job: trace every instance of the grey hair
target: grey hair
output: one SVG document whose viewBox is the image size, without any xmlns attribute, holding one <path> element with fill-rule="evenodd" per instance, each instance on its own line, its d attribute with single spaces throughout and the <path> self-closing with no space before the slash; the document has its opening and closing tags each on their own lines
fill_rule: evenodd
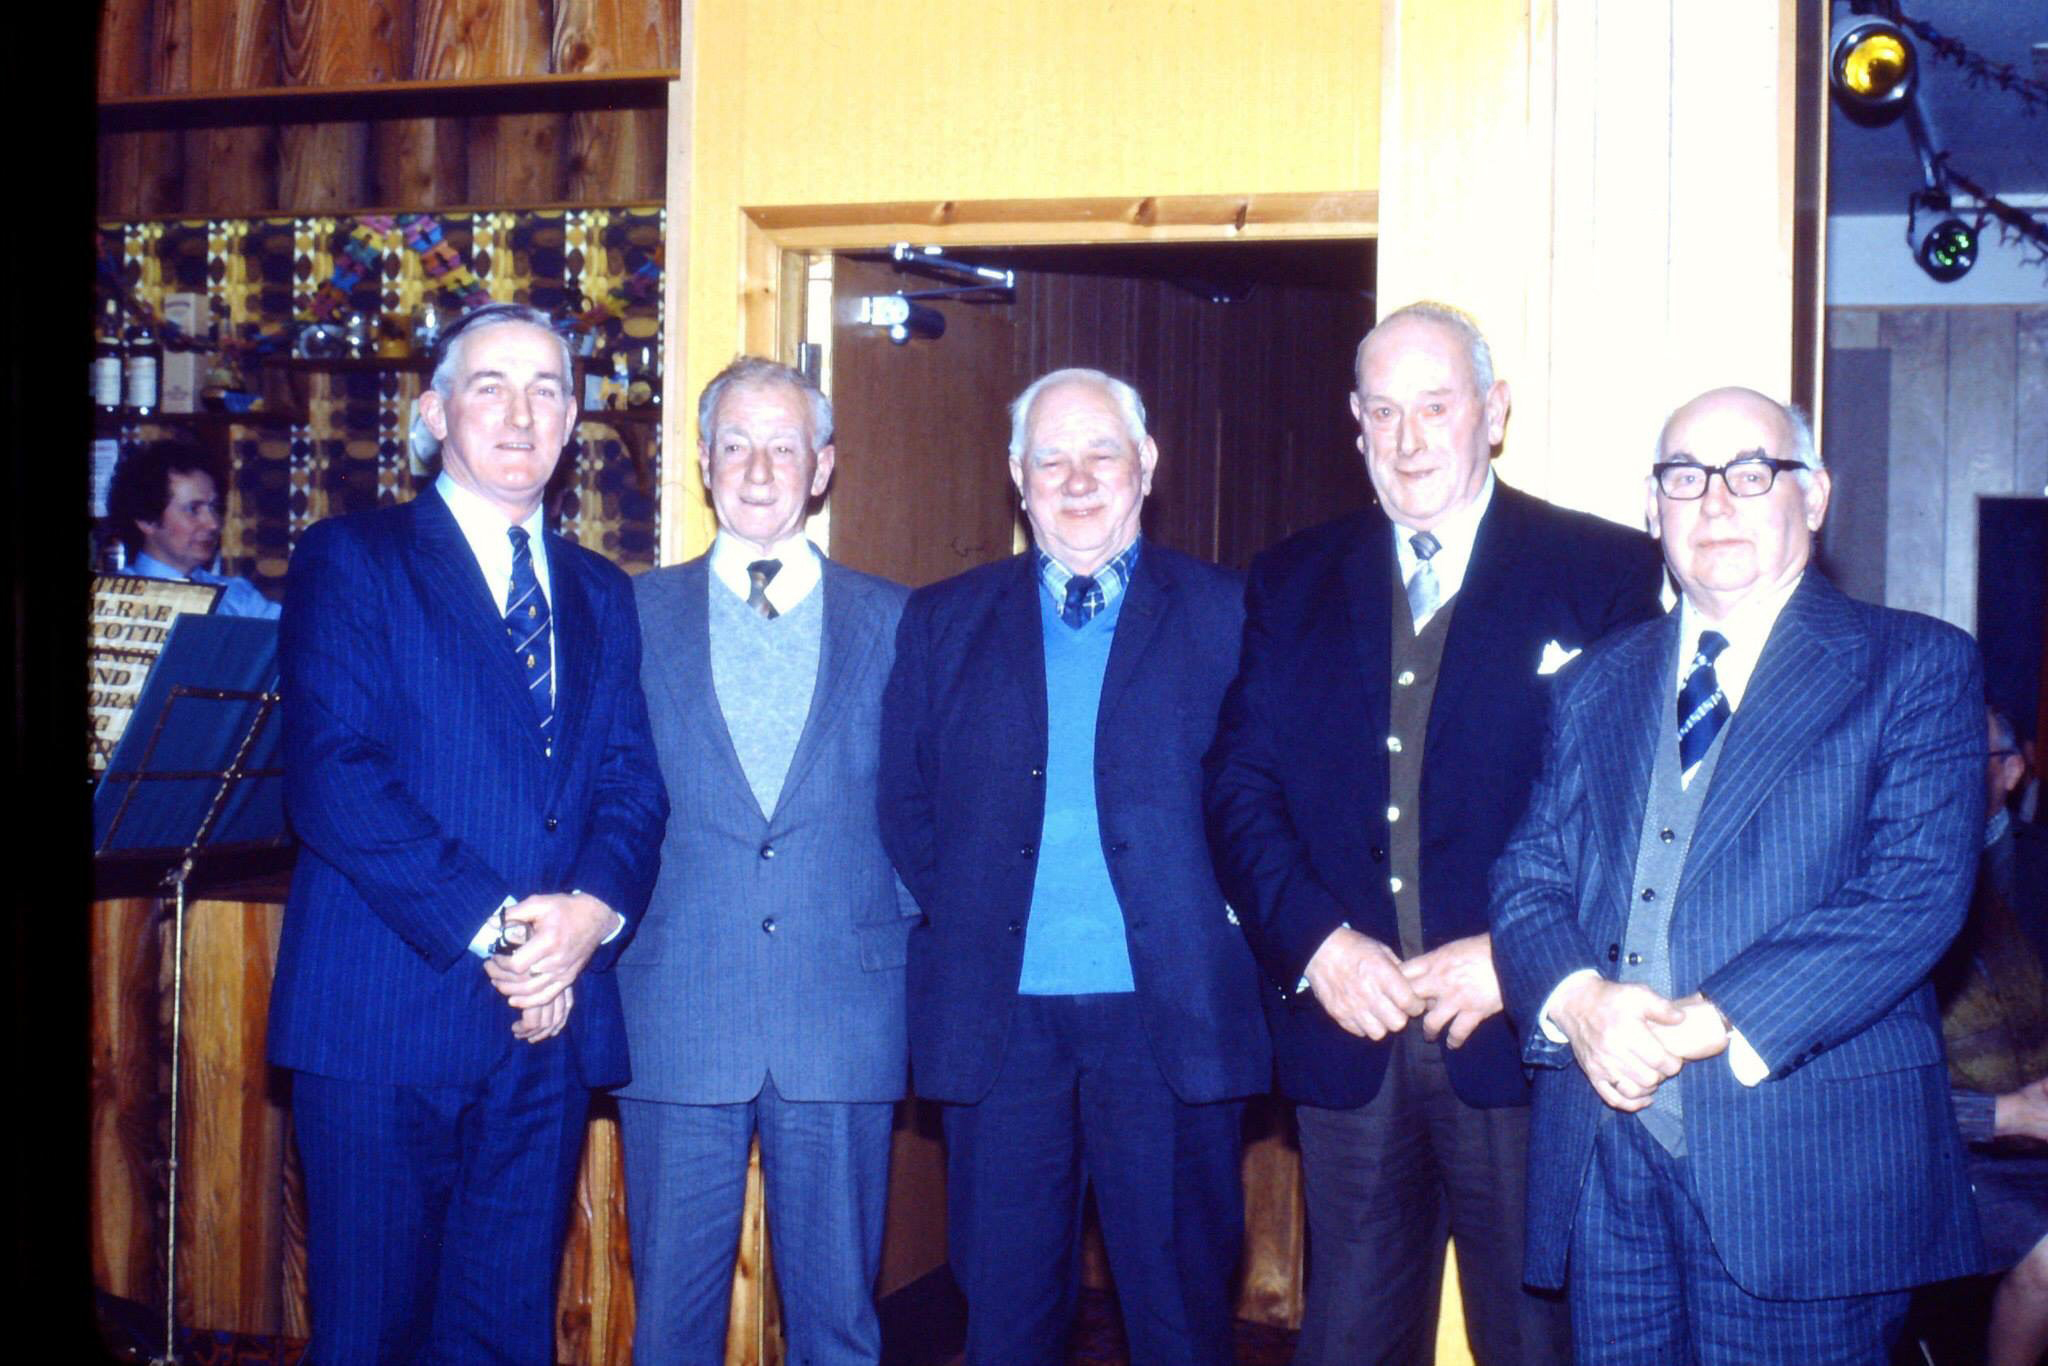
<svg viewBox="0 0 2048 1366">
<path fill-rule="evenodd" d="M 1362 367 L 1366 346 L 1374 332 L 1391 323 L 1407 318 L 1417 318 L 1437 323 L 1453 330 L 1465 344 L 1477 391 L 1482 397 L 1489 392 L 1496 379 L 1489 345 L 1475 322 L 1467 313 L 1448 304 L 1425 300 L 1409 304 L 1377 320 L 1360 341 L 1354 353 L 1353 378 L 1355 387 L 1362 384 Z"/>
<path fill-rule="evenodd" d="M 814 451 L 831 444 L 834 436 L 834 417 L 831 401 L 817 384 L 794 368 L 765 358 L 743 355 L 737 357 L 708 382 L 700 396 L 697 414 L 700 445 L 709 446 L 718 405 L 730 388 L 783 383 L 794 388 L 803 396 L 808 409 L 811 443 Z"/>
<path fill-rule="evenodd" d="M 1108 394 L 1123 419 L 1133 446 L 1141 445 L 1148 435 L 1146 410 L 1141 398 L 1133 386 L 1100 370 L 1089 368 L 1073 367 L 1052 371 L 1031 382 L 1008 407 L 1012 425 L 1008 453 L 1011 462 L 1021 461 L 1027 448 L 1029 436 L 1028 427 L 1031 408 L 1045 390 L 1064 383 L 1088 383 L 1098 386 Z"/>
<path fill-rule="evenodd" d="M 469 335 L 496 326 L 514 323 L 526 324 L 542 329 L 554 339 L 560 351 L 567 404 L 573 408 L 578 402 L 572 351 L 566 338 L 558 331 L 550 315 L 527 305 L 496 301 L 469 311 L 453 322 L 439 338 L 432 354 L 433 364 L 428 386 L 445 399 L 452 397 L 464 341 Z M 440 444 L 416 407 L 407 441 L 415 456 L 425 462 L 438 453 Z"/>
</svg>

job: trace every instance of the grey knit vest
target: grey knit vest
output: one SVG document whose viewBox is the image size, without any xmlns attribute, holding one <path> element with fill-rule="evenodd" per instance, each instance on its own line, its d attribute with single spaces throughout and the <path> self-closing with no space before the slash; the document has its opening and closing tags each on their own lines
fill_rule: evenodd
<svg viewBox="0 0 2048 1366">
<path fill-rule="evenodd" d="M 714 691 L 743 772 L 765 816 L 772 817 L 810 709 L 821 659 L 824 586 L 822 582 L 788 611 L 770 621 L 751 608 L 714 575 L 709 575 L 710 662 Z"/>
</svg>

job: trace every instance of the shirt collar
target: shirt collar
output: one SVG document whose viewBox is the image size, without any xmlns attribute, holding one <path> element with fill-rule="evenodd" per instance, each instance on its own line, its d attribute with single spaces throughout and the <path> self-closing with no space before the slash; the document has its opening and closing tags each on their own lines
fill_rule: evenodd
<svg viewBox="0 0 2048 1366">
<path fill-rule="evenodd" d="M 143 577 L 173 580 L 190 580 L 190 575 L 144 552 L 138 552 L 128 567 L 133 574 Z M 212 565 L 196 567 L 198 571 L 213 572 L 219 563 L 217 558 Z"/>
<path fill-rule="evenodd" d="M 1697 649 L 1701 630 L 1718 630 L 1729 642 L 1714 663 L 1715 677 L 1732 708 L 1738 708 L 1757 663 L 1780 614 L 1804 574 L 1768 594 L 1744 602 L 1723 621 L 1709 624 L 1686 597 L 1680 594 L 1680 625 L 1677 663 L 1678 679 L 1673 695 L 1683 684 L 1683 677 Z"/>
<path fill-rule="evenodd" d="M 437 478 L 433 487 L 447 506 L 479 566 L 501 612 L 505 607 L 512 565 L 511 543 L 507 533 L 511 524 L 501 509 L 470 489 L 459 484 L 444 470 Z M 553 602 L 551 577 L 544 547 L 545 513 L 541 504 L 520 524 L 528 533 L 536 577 L 544 594 Z"/>
<path fill-rule="evenodd" d="M 709 566 L 713 576 L 743 601 L 752 594 L 748 565 L 760 559 L 778 559 L 782 565 L 763 592 L 778 614 L 786 613 L 808 596 L 821 580 L 822 568 L 818 553 L 801 531 L 775 544 L 766 555 L 752 543 L 742 540 L 722 528 L 716 534 L 710 551 Z"/>
<path fill-rule="evenodd" d="M 1441 545 L 1430 560 L 1439 586 L 1438 602 L 1446 602 L 1460 590 L 1470 562 L 1480 525 L 1489 507 L 1495 488 L 1495 477 L 1489 465 L 1481 490 L 1469 503 L 1449 514 L 1431 530 Z M 1406 583 L 1421 562 L 1415 554 L 1410 539 L 1414 532 L 1396 522 L 1393 527 L 1400 578 Z"/>
<path fill-rule="evenodd" d="M 1093 576 L 1101 599 L 1095 610 L 1099 612 L 1115 601 L 1127 587 L 1139 559 L 1142 536 L 1133 539 L 1130 545 L 1097 570 Z M 1038 578 L 1057 608 L 1065 604 L 1068 584 L 1075 576 L 1073 571 L 1041 549 L 1033 547 Z"/>
</svg>

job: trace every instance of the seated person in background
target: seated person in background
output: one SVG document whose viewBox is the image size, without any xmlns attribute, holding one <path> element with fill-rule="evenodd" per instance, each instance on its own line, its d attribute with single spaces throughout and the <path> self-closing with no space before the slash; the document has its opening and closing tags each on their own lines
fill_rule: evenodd
<svg viewBox="0 0 2048 1366">
<path fill-rule="evenodd" d="M 1955 1113 L 1965 1142 L 1967 1169 L 1985 1238 L 1988 1266 L 2004 1274 L 1994 1296 L 1986 1358 L 1991 1366 L 2033 1366 L 2048 1349 L 2048 999 L 2048 978 L 2030 941 L 2048 910 L 2048 834 L 2011 819 L 2007 803 L 2026 775 L 2012 724 L 1998 709 L 1987 707 L 1989 738 L 1987 825 L 1968 922 L 1937 974 Z"/>
<path fill-rule="evenodd" d="M 109 495 L 109 513 L 128 552 L 130 573 L 143 577 L 190 581 L 225 588 L 215 607 L 215 614 L 276 619 L 281 609 L 247 579 L 221 576 L 217 566 L 223 510 L 211 460 L 197 447 L 178 440 L 157 440 L 127 453 L 116 469 Z"/>
</svg>

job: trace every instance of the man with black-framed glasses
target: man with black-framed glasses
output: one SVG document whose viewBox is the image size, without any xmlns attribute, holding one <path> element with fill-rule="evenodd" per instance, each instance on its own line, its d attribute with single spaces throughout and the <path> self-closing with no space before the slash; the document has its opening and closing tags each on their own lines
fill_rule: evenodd
<svg viewBox="0 0 2048 1366">
<path fill-rule="evenodd" d="M 1647 488 L 1647 515 L 1681 599 L 1662 620 L 1610 636 L 1559 677 L 1544 775 L 1492 875 L 1494 961 L 1536 1077 L 1530 1148 L 1528 1278 L 1567 1288 L 1578 1361 L 1639 1363 L 1881 1362 L 1914 1285 L 1975 1271 L 1981 1255 L 1947 1083 L 1930 972 L 1963 919 L 1983 818 L 1984 721 L 1978 652 L 1964 633 L 1923 616 L 1850 601 L 1810 565 L 1833 488 L 1799 412 L 1749 389 L 1718 389 L 1681 406 L 1665 424 Z"/>
</svg>

